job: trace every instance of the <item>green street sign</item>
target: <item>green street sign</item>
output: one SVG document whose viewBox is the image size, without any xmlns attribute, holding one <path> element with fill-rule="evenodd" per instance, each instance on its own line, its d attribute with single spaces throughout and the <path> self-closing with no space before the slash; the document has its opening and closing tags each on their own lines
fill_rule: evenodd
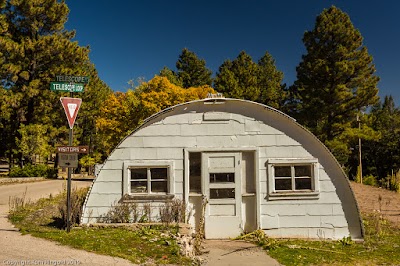
<svg viewBox="0 0 400 266">
<path fill-rule="evenodd" d="M 84 84 L 75 83 L 63 82 L 51 82 L 51 84 L 50 89 L 53 91 L 60 91 L 77 92 L 83 92 L 84 90 Z"/>
<path fill-rule="evenodd" d="M 56 81 L 59 82 L 79 83 L 82 83 L 87 84 L 89 81 L 89 77 L 87 76 L 75 76 L 61 75 L 57 75 L 56 77 Z"/>
</svg>

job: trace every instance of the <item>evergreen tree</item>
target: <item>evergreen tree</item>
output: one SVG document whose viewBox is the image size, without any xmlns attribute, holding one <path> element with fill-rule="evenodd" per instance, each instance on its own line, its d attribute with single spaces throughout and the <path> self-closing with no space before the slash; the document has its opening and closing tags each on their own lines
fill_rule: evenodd
<svg viewBox="0 0 400 266">
<path fill-rule="evenodd" d="M 276 69 L 275 62 L 271 55 L 266 52 L 264 56 L 259 60 L 258 64 L 253 61 L 250 55 L 243 51 L 242 51 L 234 61 L 226 60 L 220 67 L 215 80 L 215 87 L 216 91 L 223 93 L 226 97 L 244 99 L 258 102 L 269 105 L 276 108 L 280 108 L 285 98 L 285 93 L 281 84 L 284 74 Z"/>
<path fill-rule="evenodd" d="M 275 61 L 271 55 L 267 51 L 262 58 L 258 61 L 259 71 L 258 79 L 258 83 L 260 87 L 260 95 L 257 101 L 258 102 L 265 104 L 278 109 L 282 106 L 286 98 L 286 94 L 284 90 L 285 85 L 282 85 L 283 79 L 283 73 L 277 69 L 275 65 Z"/>
<path fill-rule="evenodd" d="M 90 77 L 89 83 L 85 87 L 85 92 L 79 95 L 82 99 L 82 105 L 79 111 L 76 123 L 76 128 L 80 130 L 74 135 L 78 142 L 89 146 L 89 153 L 86 158 L 95 159 L 96 163 L 100 163 L 101 155 L 103 154 L 102 137 L 98 132 L 96 125 L 96 121 L 102 114 L 101 107 L 112 92 L 111 88 L 100 79 L 94 65 L 89 64 L 87 68 L 87 72 Z"/>
<path fill-rule="evenodd" d="M 259 71 L 258 66 L 246 52 L 242 51 L 234 61 L 227 60 L 220 66 L 219 71 L 216 76 L 215 83 L 214 85 L 217 92 L 223 93 L 224 97 L 244 99 L 254 101 L 258 100 L 260 96 L 260 88 L 258 85 L 258 75 Z"/>
<path fill-rule="evenodd" d="M 381 138 L 364 142 L 363 147 L 366 168 L 363 170 L 367 174 L 372 174 L 382 180 L 387 176 L 392 174 L 392 170 L 395 174 L 400 168 L 400 109 L 396 107 L 392 96 L 385 96 L 384 101 L 375 105 L 372 109 L 369 115 L 371 118 L 371 127 L 372 127 L 381 134 Z"/>
<path fill-rule="evenodd" d="M 355 120 L 358 112 L 378 102 L 378 90 L 377 85 L 379 78 L 374 74 L 375 70 L 372 57 L 363 44 L 363 39 L 360 33 L 353 25 L 348 15 L 336 7 L 332 7 L 324 11 L 317 17 L 315 26 L 313 30 L 305 32 L 303 39 L 307 52 L 302 58 L 302 61 L 297 68 L 297 79 L 290 90 L 293 106 L 293 114 L 299 121 L 306 126 L 333 150 L 335 142 L 346 129 L 351 126 L 351 122 Z"/>
<path fill-rule="evenodd" d="M 206 85 L 211 86 L 212 82 L 211 74 L 212 76 L 212 71 L 206 68 L 206 63 L 204 59 L 199 59 L 195 53 L 190 51 L 186 48 L 184 48 L 181 53 L 177 62 L 176 61 L 177 75 L 178 79 L 180 79 L 182 83 L 184 88 L 195 87 Z"/>
<path fill-rule="evenodd" d="M 183 85 L 182 81 L 174 71 L 165 66 L 164 67 L 160 72 L 158 76 L 165 77 L 173 84 L 177 86 L 183 87 Z"/>
<path fill-rule="evenodd" d="M 37 124 L 43 127 L 39 130 L 33 130 L 29 132 L 40 132 L 41 135 L 44 129 L 47 135 L 54 136 L 65 132 L 65 117 L 58 99 L 62 94 L 50 91 L 50 82 L 55 80 L 55 75 L 75 75 L 84 76 L 89 75 L 88 70 L 89 59 L 88 54 L 90 50 L 86 47 L 80 47 L 77 42 L 72 41 L 76 33 L 64 30 L 64 25 L 67 20 L 69 10 L 64 1 L 60 2 L 53 0 L 30 0 L 8 1 L 0 0 L 0 87 L 2 98 L 7 97 L 13 108 L 7 118 L 1 117 L 2 124 L 6 124 L 4 133 L 7 137 L 7 149 L 1 156 L 5 153 L 10 157 L 17 146 L 16 139 L 21 143 L 23 125 Z M 4 106 L 3 101 L 0 106 Z"/>
</svg>

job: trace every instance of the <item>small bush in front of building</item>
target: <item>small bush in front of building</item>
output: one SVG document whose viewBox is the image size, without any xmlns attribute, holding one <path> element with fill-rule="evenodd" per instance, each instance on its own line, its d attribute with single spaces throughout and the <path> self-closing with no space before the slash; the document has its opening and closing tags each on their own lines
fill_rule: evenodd
<svg viewBox="0 0 400 266">
<path fill-rule="evenodd" d="M 115 203 L 106 214 L 100 216 L 98 220 L 98 222 L 103 223 L 129 223 L 133 222 L 134 223 L 139 222 L 140 218 L 139 219 L 140 214 L 136 203 Z"/>
<path fill-rule="evenodd" d="M 26 164 L 23 168 L 19 167 L 13 167 L 10 169 L 9 176 L 12 177 L 39 177 L 52 178 L 56 178 L 57 176 L 57 169 L 54 168 L 43 164 L 34 165 L 28 164 Z"/>
<path fill-rule="evenodd" d="M 178 199 L 173 200 L 165 203 L 165 205 L 160 207 L 160 219 L 162 223 L 174 223 L 172 222 L 180 223 L 184 223 L 186 218 L 186 205 L 182 200 Z"/>
</svg>

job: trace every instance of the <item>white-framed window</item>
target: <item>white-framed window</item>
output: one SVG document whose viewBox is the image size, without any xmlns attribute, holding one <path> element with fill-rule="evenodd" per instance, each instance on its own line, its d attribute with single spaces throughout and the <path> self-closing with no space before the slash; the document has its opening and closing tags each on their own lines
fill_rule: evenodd
<svg viewBox="0 0 400 266">
<path fill-rule="evenodd" d="M 148 161 L 142 160 L 132 160 L 130 161 L 124 161 L 123 172 L 124 177 L 123 186 L 123 195 L 136 195 L 140 196 L 153 195 L 166 195 L 174 193 L 174 162 L 162 160 L 159 161 L 155 160 Z"/>
<path fill-rule="evenodd" d="M 130 183 L 130 194 L 143 193 L 149 193 L 149 194 L 153 193 L 168 194 L 168 167 L 129 167 Z"/>
<path fill-rule="evenodd" d="M 314 199 L 319 197 L 319 178 L 318 163 L 317 159 L 270 159 L 267 164 L 268 172 L 268 197 L 270 200 L 281 199 Z"/>
</svg>

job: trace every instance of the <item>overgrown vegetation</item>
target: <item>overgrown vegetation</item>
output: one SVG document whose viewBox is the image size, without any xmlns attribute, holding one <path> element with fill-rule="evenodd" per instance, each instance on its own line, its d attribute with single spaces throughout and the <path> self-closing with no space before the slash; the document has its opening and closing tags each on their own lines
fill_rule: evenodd
<svg viewBox="0 0 400 266">
<path fill-rule="evenodd" d="M 57 171 L 54 167 L 42 164 L 33 165 L 31 164 L 26 164 L 23 168 L 19 167 L 13 167 L 10 169 L 9 176 L 12 177 L 38 177 L 53 178 L 57 178 Z"/>
<path fill-rule="evenodd" d="M 104 223 L 136 223 L 159 222 L 164 223 L 167 225 L 171 223 L 182 223 L 186 222 L 188 216 L 187 211 L 186 204 L 182 200 L 178 199 L 173 199 L 160 206 L 156 206 L 159 211 L 159 216 L 153 217 L 152 207 L 150 203 L 144 203 L 140 205 L 135 202 L 119 202 L 111 206 L 110 210 L 105 214 L 100 216 L 97 222 Z"/>
<path fill-rule="evenodd" d="M 384 178 L 379 179 L 375 176 L 371 175 L 367 175 L 363 177 L 362 182 L 365 185 L 380 187 L 390 190 L 398 192 L 400 192 L 400 170 L 395 173 L 388 175 Z M 356 180 L 357 183 L 361 183 L 361 179 L 358 174 Z"/>
<path fill-rule="evenodd" d="M 119 257 L 129 260 L 137 264 L 149 263 L 152 264 L 165 264 L 188 265 L 192 265 L 192 260 L 180 254 L 180 248 L 175 238 L 178 232 L 178 228 L 156 225 L 141 226 L 139 230 L 131 230 L 127 228 L 100 228 L 102 229 L 88 227 L 80 228 L 75 228 L 69 233 L 62 229 L 65 224 L 63 220 L 65 215 L 65 209 L 60 206 L 65 205 L 65 193 L 52 198 L 42 199 L 35 203 L 31 203 L 25 198 L 15 198 L 10 201 L 10 213 L 9 218 L 20 230 L 24 235 L 28 233 L 34 236 L 56 241 L 64 245 L 101 254 Z M 85 189 L 72 192 L 73 206 L 72 213 L 76 213 L 80 204 L 87 190 Z"/>
<path fill-rule="evenodd" d="M 268 254 L 284 265 L 327 265 L 331 264 L 338 265 L 396 265 L 400 264 L 400 254 L 398 251 L 400 247 L 400 230 L 381 216 L 379 212 L 371 214 L 363 214 L 365 230 L 365 241 L 362 243 L 356 243 L 349 237 L 345 237 L 338 241 L 324 241 L 288 240 L 274 239 L 268 238 L 262 230 L 258 230 L 238 238 L 256 243 L 267 250 Z"/>
<path fill-rule="evenodd" d="M 71 206 L 70 221 L 72 225 L 81 223 L 80 222 L 80 221 L 82 213 L 82 208 L 89 188 L 77 190 L 75 187 L 71 192 Z M 65 193 L 64 192 L 63 197 L 64 200 L 61 200 L 58 204 L 58 206 L 59 216 L 62 228 L 66 228 L 67 226 L 67 201 Z"/>
</svg>

